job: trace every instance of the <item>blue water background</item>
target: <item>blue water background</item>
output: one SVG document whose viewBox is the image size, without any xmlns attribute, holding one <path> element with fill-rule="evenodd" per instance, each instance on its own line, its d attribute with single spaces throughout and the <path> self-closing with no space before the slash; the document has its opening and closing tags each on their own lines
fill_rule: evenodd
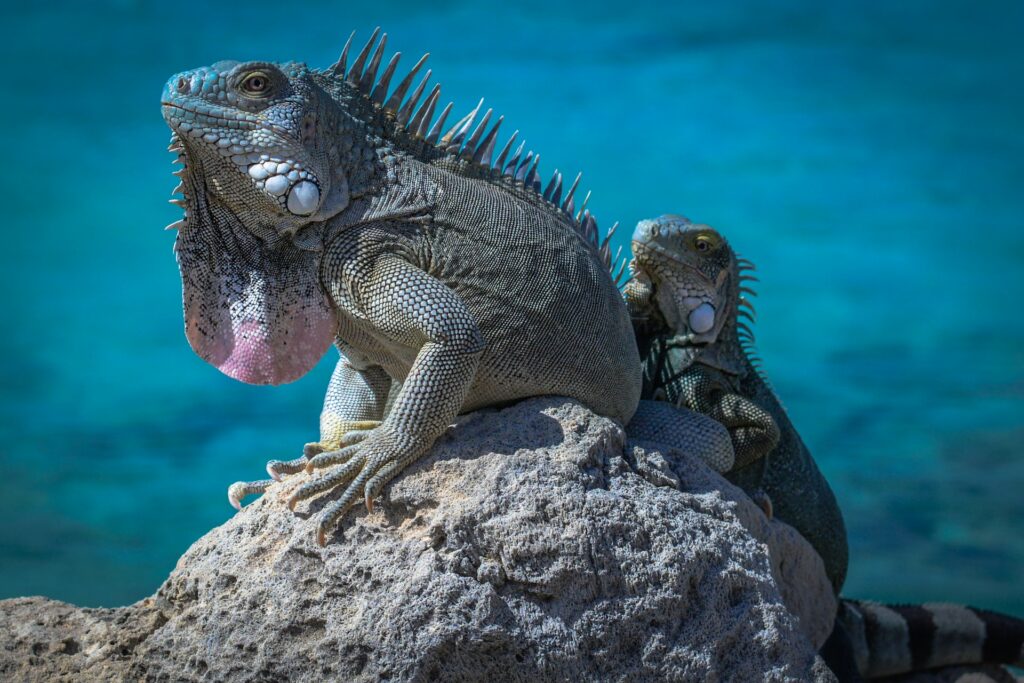
<svg viewBox="0 0 1024 683">
<path fill-rule="evenodd" d="M 122 605 L 153 592 L 191 542 L 231 515 L 224 487 L 239 478 L 260 478 L 266 459 L 294 457 L 314 432 L 331 359 L 293 386 L 261 389 L 236 383 L 195 357 L 184 340 L 172 234 L 160 230 L 181 212 L 165 203 L 174 184 L 158 102 L 161 85 L 173 72 L 227 58 L 293 59 L 324 67 L 335 59 L 349 31 L 383 25 L 409 65 L 424 50 L 458 114 L 482 96 L 543 155 L 543 169 L 583 170 L 602 227 L 622 220 L 621 244 L 639 218 L 675 211 L 719 227 L 760 268 L 758 338 L 766 369 L 839 497 L 848 521 L 853 556 L 846 594 L 886 600 L 955 600 L 1024 613 L 1024 322 L 1018 312 L 1024 287 L 1024 9 L 1020 2 L 776 2 L 578 3 L 217 3 L 35 3 L 3 10 L 0 53 L 6 66 L 0 120 L 4 156 L 0 282 L 4 328 L 0 348 L 0 597 L 40 593 L 86 605 Z"/>
</svg>

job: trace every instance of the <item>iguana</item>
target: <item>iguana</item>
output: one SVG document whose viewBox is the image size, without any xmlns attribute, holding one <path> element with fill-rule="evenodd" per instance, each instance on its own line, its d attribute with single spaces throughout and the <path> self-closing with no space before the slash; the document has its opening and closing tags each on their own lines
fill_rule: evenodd
<svg viewBox="0 0 1024 683">
<path fill-rule="evenodd" d="M 389 94 L 400 52 L 381 68 L 387 37 L 377 30 L 348 67 L 351 36 L 337 63 L 322 71 L 291 63 L 224 61 L 171 76 L 162 93 L 162 113 L 173 131 L 170 151 L 177 154 L 184 219 L 170 226 L 178 230 L 175 250 L 182 278 L 186 335 L 194 351 L 229 376 L 253 384 L 281 384 L 308 372 L 333 343 L 341 354 L 325 397 L 319 442 L 306 445 L 303 458 L 267 463 L 273 478 L 307 469 L 326 472 L 294 490 L 289 505 L 332 490 L 341 494 L 321 511 L 316 538 L 321 545 L 346 511 L 362 499 L 368 507 L 387 482 L 424 453 L 459 413 L 539 395 L 565 395 L 624 425 L 635 414 L 641 390 L 640 363 L 628 312 L 608 268 L 608 243 L 598 244 L 596 221 L 584 205 L 576 209 L 578 178 L 566 189 L 557 170 L 542 191 L 536 153 L 513 147 L 515 132 L 494 159 L 500 118 L 476 108 L 442 135 L 450 104 L 433 120 L 441 93 L 436 84 L 422 100 L 430 70 L 409 93 L 425 55 Z M 732 463 L 731 447 L 721 426 L 694 414 L 707 433 L 696 433 L 655 406 L 644 410 L 648 423 L 710 448 L 708 459 Z M 228 490 L 231 502 L 265 490 L 271 481 L 238 482 Z"/>
<path fill-rule="evenodd" d="M 736 466 L 725 476 L 756 497 L 763 488 L 777 517 L 795 527 L 814 547 L 824 560 L 827 573 L 837 594 L 845 581 L 848 559 L 845 525 L 835 497 L 759 367 L 752 349 L 753 334 L 744 320 L 753 308 L 749 300 L 752 263 L 738 257 L 718 231 L 680 216 L 669 215 L 639 222 L 633 236 L 632 277 L 626 286 L 626 298 L 637 327 L 644 367 L 644 398 L 663 398 L 719 420 L 728 430 L 735 450 Z"/>
<path fill-rule="evenodd" d="M 717 419 L 728 429 L 735 450 L 736 468 L 725 475 L 757 498 L 764 487 L 779 518 L 797 528 L 821 554 L 837 595 L 845 577 L 848 558 L 844 523 L 833 495 L 763 374 L 752 348 L 753 332 L 741 318 L 751 316 L 750 262 L 738 257 L 722 235 L 706 225 L 692 223 L 682 216 L 669 215 L 639 222 L 632 239 L 631 278 L 624 290 L 635 324 L 645 368 L 643 394 L 671 401 Z M 1000 613 L 952 604 L 888 605 L 842 599 L 832 642 L 838 653 L 827 660 L 843 680 L 884 676 L 955 664 L 996 662 L 1020 666 L 1024 661 L 1024 621 Z M 839 671 L 845 659 L 853 671 Z"/>
</svg>

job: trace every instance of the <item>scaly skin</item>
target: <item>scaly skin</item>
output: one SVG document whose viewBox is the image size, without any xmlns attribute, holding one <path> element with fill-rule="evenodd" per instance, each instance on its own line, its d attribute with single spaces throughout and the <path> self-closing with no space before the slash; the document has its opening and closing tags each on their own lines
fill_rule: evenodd
<svg viewBox="0 0 1024 683">
<path fill-rule="evenodd" d="M 492 165 L 498 122 L 488 131 L 489 111 L 479 120 L 478 109 L 440 138 L 442 119 L 430 127 L 439 94 L 436 87 L 417 110 L 422 85 L 402 104 L 412 73 L 385 102 L 394 62 L 377 77 L 384 40 L 371 55 L 376 33 L 349 69 L 345 57 L 323 72 L 296 63 L 224 62 L 172 76 L 163 93 L 163 115 L 174 132 L 172 146 L 186 166 L 179 172 L 186 211 L 175 245 L 183 282 L 186 334 L 195 352 L 227 374 L 249 383 L 280 384 L 305 375 L 333 342 L 342 354 L 325 398 L 319 442 L 306 445 L 303 459 L 268 463 L 272 477 L 305 469 L 323 474 L 296 488 L 289 504 L 332 491 L 341 494 L 320 513 L 317 538 L 321 545 L 346 511 L 360 500 L 369 506 L 384 484 L 424 453 L 460 412 L 540 395 L 565 395 L 625 425 L 636 411 L 640 392 L 639 359 L 628 313 L 609 274 L 606 253 L 596 243 L 596 223 L 586 210 L 574 215 L 574 185 L 563 201 L 560 174 L 540 193 L 536 156 L 517 153 L 506 163 L 508 147 Z M 264 490 L 269 482 L 239 482 L 228 491 L 232 502 Z"/>
<path fill-rule="evenodd" d="M 633 237 L 632 279 L 626 286 L 626 298 L 636 324 L 645 370 L 644 398 L 662 398 L 719 420 L 729 431 L 736 454 L 736 467 L 725 476 L 755 497 L 762 488 L 770 498 L 775 514 L 798 530 L 819 551 L 837 595 L 847 574 L 848 554 L 845 526 L 834 496 L 770 386 L 756 368 L 750 354 L 752 337 L 742 318 L 750 306 L 746 298 L 749 262 L 740 261 L 724 238 L 711 228 L 671 215 L 639 223 Z"/>
<path fill-rule="evenodd" d="M 995 663 L 1024 667 L 1024 620 L 996 612 L 960 605 L 941 603 L 928 603 L 921 605 L 883 605 L 878 603 L 844 600 L 841 604 L 838 618 L 849 635 L 853 658 L 859 674 L 868 679 L 956 665 Z"/>
</svg>

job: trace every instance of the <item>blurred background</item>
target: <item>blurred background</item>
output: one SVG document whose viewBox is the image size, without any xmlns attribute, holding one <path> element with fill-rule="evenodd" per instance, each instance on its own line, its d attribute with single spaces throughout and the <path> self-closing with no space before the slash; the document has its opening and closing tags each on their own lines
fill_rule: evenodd
<svg viewBox="0 0 1024 683">
<path fill-rule="evenodd" d="M 603 229 L 621 220 L 620 244 L 640 218 L 673 211 L 716 226 L 760 269 L 758 343 L 768 373 L 841 502 L 849 526 L 852 560 L 846 595 L 892 601 L 951 600 L 1024 614 L 1024 322 L 1017 309 L 1024 286 L 1024 5 L 1018 2 L 746 2 L 505 4 L 338 2 L 153 3 L 101 0 L 88 3 L 27 3 L 3 8 L 0 55 L 8 67 L 0 125 L 6 160 L 0 277 L 4 331 L 0 347 L 0 598 L 39 593 L 89 606 L 128 604 L 153 592 L 191 542 L 232 515 L 224 491 L 236 479 L 261 478 L 268 458 L 292 458 L 315 433 L 332 357 L 296 384 L 278 388 L 244 387 L 194 356 L 182 333 L 180 284 L 167 225 L 181 214 L 166 202 L 175 181 L 158 104 L 162 83 L 176 71 L 228 58 L 333 63 L 352 28 L 364 40 L 379 23 L 408 66 L 425 50 L 458 118 L 482 97 L 543 156 L 543 170 L 582 171 Z"/>
</svg>

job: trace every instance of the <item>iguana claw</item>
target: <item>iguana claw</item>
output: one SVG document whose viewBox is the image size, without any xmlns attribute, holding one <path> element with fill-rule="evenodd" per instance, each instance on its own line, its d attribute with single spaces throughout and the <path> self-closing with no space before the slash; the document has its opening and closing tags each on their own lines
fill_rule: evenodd
<svg viewBox="0 0 1024 683">
<path fill-rule="evenodd" d="M 265 492 L 274 481 L 272 480 L 261 480 L 257 481 L 246 482 L 242 481 L 236 482 L 229 487 L 227 493 L 230 504 L 237 510 L 242 510 L 241 500 L 248 495 L 261 494 Z"/>
</svg>

